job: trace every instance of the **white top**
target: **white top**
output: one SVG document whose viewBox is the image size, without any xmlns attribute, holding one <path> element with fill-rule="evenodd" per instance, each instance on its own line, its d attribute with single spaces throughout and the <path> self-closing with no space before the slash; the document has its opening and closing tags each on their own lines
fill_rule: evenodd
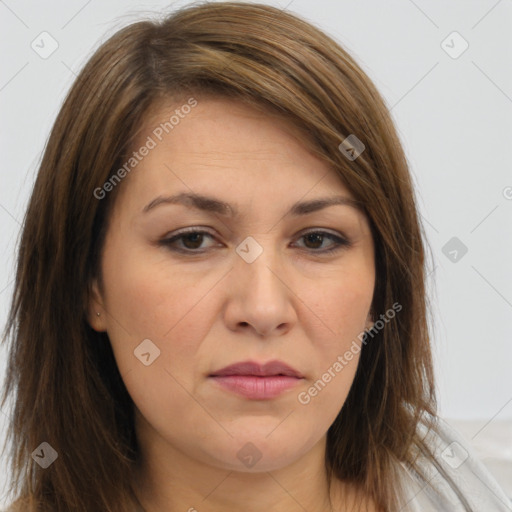
<svg viewBox="0 0 512 512">
<path fill-rule="evenodd" d="M 439 435 L 431 431 L 428 437 L 429 445 L 434 447 L 434 455 L 439 463 L 452 479 L 460 492 L 475 512 L 512 512 L 512 497 L 508 497 L 484 465 L 477 457 L 469 443 L 462 438 L 460 434 L 443 419 L 439 419 Z M 402 464 L 404 493 L 406 498 L 399 512 L 467 512 L 466 508 L 448 482 L 439 472 L 432 463 L 427 465 L 424 460 L 421 465 L 426 472 L 430 479 L 431 487 L 426 485 L 418 476 Z M 426 434 L 426 428 L 422 424 L 419 431 Z"/>
</svg>

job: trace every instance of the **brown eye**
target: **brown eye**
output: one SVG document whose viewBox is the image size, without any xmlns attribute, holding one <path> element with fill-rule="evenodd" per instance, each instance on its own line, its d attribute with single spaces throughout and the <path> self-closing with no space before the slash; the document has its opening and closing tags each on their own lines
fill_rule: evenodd
<svg viewBox="0 0 512 512">
<path fill-rule="evenodd" d="M 323 231 L 312 231 L 301 236 L 306 242 L 306 249 L 310 249 L 320 254 L 330 253 L 351 245 L 349 241 L 346 239 L 329 232 Z M 322 245 L 326 239 L 334 242 L 326 248 L 322 249 Z"/>
<path fill-rule="evenodd" d="M 213 235 L 203 230 L 193 229 L 180 232 L 170 238 L 162 240 L 160 244 L 165 246 L 174 251 L 189 254 L 200 254 L 205 252 L 213 246 L 202 246 L 206 238 L 214 239 Z M 348 240 L 332 233 L 324 231 L 312 231 L 302 235 L 299 239 L 304 239 L 305 245 L 302 249 L 315 253 L 322 254 L 331 253 L 344 247 L 348 247 L 352 244 Z M 331 240 L 331 244 L 326 247 L 324 243 Z"/>
<path fill-rule="evenodd" d="M 178 252 L 189 253 L 203 253 L 208 247 L 201 246 L 205 240 L 205 237 L 214 238 L 211 234 L 205 231 L 194 229 L 193 230 L 183 231 L 167 239 L 162 240 L 159 244 L 167 246 L 170 249 Z"/>
<path fill-rule="evenodd" d="M 182 235 L 182 241 L 184 246 L 188 249 L 199 249 L 203 240 L 203 233 L 194 232 L 196 233 L 185 234 L 187 235 Z"/>
<path fill-rule="evenodd" d="M 306 241 L 310 242 L 314 245 L 313 246 L 309 246 L 307 247 L 312 248 L 316 249 L 321 248 L 324 239 L 324 235 L 317 233 L 309 233 L 311 234 L 304 235 L 305 242 Z"/>
</svg>

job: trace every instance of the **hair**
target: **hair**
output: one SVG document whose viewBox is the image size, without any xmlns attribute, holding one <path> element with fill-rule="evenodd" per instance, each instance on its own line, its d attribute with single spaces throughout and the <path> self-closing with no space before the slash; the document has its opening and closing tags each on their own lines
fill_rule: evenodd
<svg viewBox="0 0 512 512">
<path fill-rule="evenodd" d="M 72 85 L 49 136 L 23 223 L 16 269 L 15 288 L 3 342 L 8 344 L 8 360 L 2 402 L 13 396 L 8 435 L 11 476 L 10 495 L 29 512 L 99 511 L 126 512 L 137 505 L 131 476 L 139 452 L 133 422 L 133 403 L 120 376 L 107 334 L 94 331 L 86 320 L 92 278 L 101 278 L 100 260 L 109 218 L 120 184 L 100 201 L 94 193 L 124 165 L 147 114 L 162 104 L 193 96 L 199 99 L 214 97 L 240 102 L 290 121 L 303 132 L 308 149 L 332 167 L 365 210 L 375 243 L 376 281 L 371 309 L 375 318 L 398 302 L 403 308 L 384 328 L 365 338 L 355 378 L 343 407 L 327 433 L 326 466 L 330 475 L 355 483 L 387 511 L 396 509 L 401 494 L 396 467 L 399 462 L 421 473 L 417 461 L 421 454 L 442 471 L 417 427 L 423 422 L 435 429 L 437 410 L 430 345 L 424 232 L 419 219 L 408 165 L 388 109 L 370 79 L 340 45 L 319 29 L 295 15 L 260 3 L 216 2 L 188 6 L 157 20 L 138 21 L 118 31 L 96 50 Z M 32 461 L 31 453 L 45 440 L 58 452 L 58 462 L 45 471 Z M 364 143 L 365 150 L 352 161 L 338 147 L 351 134 Z M 459 499 L 471 510 L 463 496 Z"/>
</svg>

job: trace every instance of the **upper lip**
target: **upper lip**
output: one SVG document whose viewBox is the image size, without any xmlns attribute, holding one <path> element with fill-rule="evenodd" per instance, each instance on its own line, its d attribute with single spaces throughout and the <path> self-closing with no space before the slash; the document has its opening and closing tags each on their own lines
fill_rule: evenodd
<svg viewBox="0 0 512 512">
<path fill-rule="evenodd" d="M 238 362 L 225 367 L 210 374 L 210 376 L 228 376 L 232 375 L 249 376 L 274 376 L 281 375 L 299 378 L 303 378 L 302 374 L 292 367 L 281 361 L 273 360 L 263 364 L 251 361 Z"/>
</svg>

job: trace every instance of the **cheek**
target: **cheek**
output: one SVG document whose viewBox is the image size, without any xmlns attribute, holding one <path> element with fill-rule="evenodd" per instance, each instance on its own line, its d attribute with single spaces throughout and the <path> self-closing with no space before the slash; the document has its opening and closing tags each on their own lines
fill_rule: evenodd
<svg viewBox="0 0 512 512">
<path fill-rule="evenodd" d="M 211 275 L 199 276 L 197 272 L 193 273 L 172 270 L 166 257 L 151 258 L 146 254 L 139 254 L 135 251 L 126 249 L 127 258 L 115 259 L 110 256 L 124 252 L 110 250 L 103 262 L 105 289 L 109 291 L 106 296 L 106 308 L 112 320 L 109 325 L 108 332 L 118 365 L 123 373 L 140 366 L 140 361 L 134 357 L 134 352 L 143 340 L 150 339 L 160 352 L 152 367 L 168 368 L 180 381 L 189 381 L 193 376 L 191 366 L 201 341 L 206 337 L 213 320 L 209 292 L 218 280 L 218 276 Z"/>
<path fill-rule="evenodd" d="M 197 303 L 198 287 L 191 284 L 184 273 L 174 271 L 165 258 L 159 255 L 155 256 L 144 251 L 126 247 L 124 251 L 122 247 L 115 251 L 111 250 L 106 253 L 103 264 L 107 294 L 107 306 L 112 314 L 132 336 L 154 337 L 161 338 L 193 307 L 194 299 Z M 114 258 L 113 254 L 126 254 L 125 258 Z"/>
<path fill-rule="evenodd" d="M 359 355 L 356 350 L 350 351 L 350 360 L 347 360 L 342 352 L 331 359 L 319 372 L 316 376 L 297 396 L 298 407 L 302 407 L 307 414 L 315 418 L 322 418 L 322 424 L 323 426 L 332 424 L 342 407 L 345 401 L 353 382 L 359 361 Z"/>
<path fill-rule="evenodd" d="M 105 258 L 104 262 L 105 288 L 108 292 L 106 299 L 108 313 L 113 320 L 109 325 L 108 333 L 118 367 L 128 391 L 138 409 L 151 423 L 161 421 L 168 426 L 173 419 L 172 411 L 180 410 L 192 414 L 197 414 L 202 420 L 201 410 L 195 411 L 197 403 L 191 399 L 190 391 L 196 377 L 194 364 L 199 346 L 209 330 L 207 309 L 210 305 L 204 297 L 215 281 L 207 278 L 197 280 L 182 272 L 173 272 L 165 261 L 151 262 L 147 258 L 140 259 L 133 250 L 123 261 Z M 135 354 L 147 353 L 138 350 L 144 340 L 150 340 L 149 350 L 151 363 L 146 366 Z"/>
<path fill-rule="evenodd" d="M 373 273 L 366 267 L 358 273 L 354 270 L 323 281 L 325 285 L 320 289 L 309 293 L 304 312 L 310 319 L 308 336 L 315 344 L 315 374 L 310 385 L 297 402 L 312 410 L 317 410 L 317 414 L 327 416 L 333 421 L 344 403 L 354 379 L 360 357 L 362 336 L 373 297 L 374 285 Z M 317 317 L 323 320 L 319 329 Z"/>
<path fill-rule="evenodd" d="M 339 348 L 343 347 L 346 343 L 350 344 L 351 340 L 359 335 L 364 329 L 371 305 L 374 291 L 374 283 L 373 274 L 369 272 L 359 276 L 355 273 L 343 275 L 332 279 L 324 279 L 322 288 L 306 290 L 304 294 L 304 302 L 311 310 L 310 317 L 314 312 L 324 325 L 322 332 L 326 332 L 325 341 L 329 346 L 333 344 Z M 316 336 L 311 332 L 312 339 L 318 338 L 319 330 Z"/>
</svg>

